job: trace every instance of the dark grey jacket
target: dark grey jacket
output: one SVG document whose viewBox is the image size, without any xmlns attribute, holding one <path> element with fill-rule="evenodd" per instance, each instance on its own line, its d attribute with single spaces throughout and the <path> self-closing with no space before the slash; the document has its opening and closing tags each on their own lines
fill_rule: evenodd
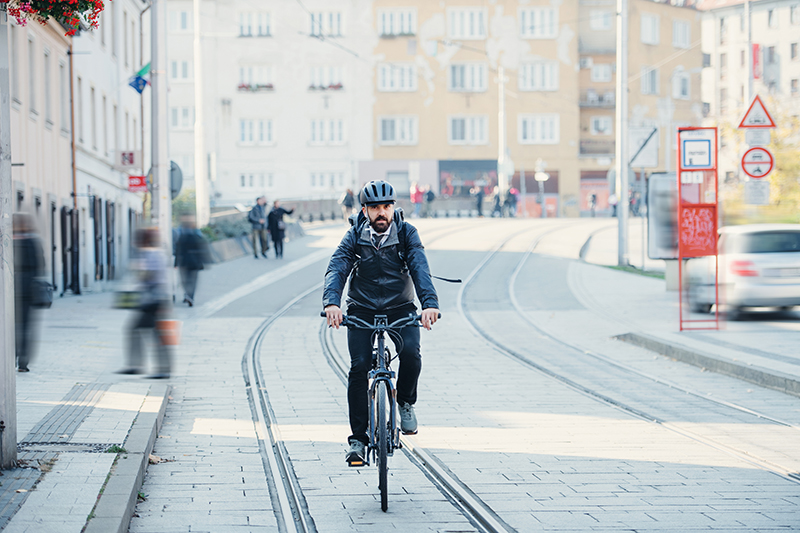
<svg viewBox="0 0 800 533">
<path fill-rule="evenodd" d="M 348 305 L 375 311 L 388 311 L 414 302 L 415 291 L 423 309 L 438 308 L 438 298 L 433 285 L 425 252 L 416 228 L 403 221 L 402 212 L 399 208 L 395 213 L 389 236 L 378 250 L 372 243 L 367 219 L 362 211 L 350 218 L 353 225 L 347 232 L 330 260 L 325 277 L 323 300 L 323 307 L 330 305 L 341 306 L 341 298 L 345 283 L 350 275 L 350 281 L 347 301 Z"/>
<path fill-rule="evenodd" d="M 267 223 L 266 221 L 267 217 L 266 206 L 256 204 L 251 210 L 248 215 L 248 220 L 251 224 L 253 230 L 260 230 L 267 229 Z M 261 224 L 260 219 L 262 219 L 266 222 L 262 223 Z"/>
</svg>

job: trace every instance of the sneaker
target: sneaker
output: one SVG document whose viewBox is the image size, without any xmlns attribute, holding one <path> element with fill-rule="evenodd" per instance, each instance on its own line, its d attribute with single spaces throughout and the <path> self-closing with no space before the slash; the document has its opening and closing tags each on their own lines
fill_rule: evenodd
<svg viewBox="0 0 800 533">
<path fill-rule="evenodd" d="M 29 368 L 25 367 L 20 367 L 16 370 L 18 370 L 18 372 L 23 373 L 29 372 Z"/>
<path fill-rule="evenodd" d="M 356 467 L 365 466 L 366 462 L 366 445 L 357 439 L 349 439 L 350 448 L 346 456 L 346 461 L 350 467 Z"/>
<path fill-rule="evenodd" d="M 120 374 L 133 375 L 142 373 L 142 370 L 138 368 L 134 367 L 127 367 L 114 372 Z"/>
<path fill-rule="evenodd" d="M 398 403 L 401 421 L 400 425 L 403 434 L 410 435 L 418 434 L 417 433 L 418 426 L 413 405 L 406 403 Z"/>
</svg>

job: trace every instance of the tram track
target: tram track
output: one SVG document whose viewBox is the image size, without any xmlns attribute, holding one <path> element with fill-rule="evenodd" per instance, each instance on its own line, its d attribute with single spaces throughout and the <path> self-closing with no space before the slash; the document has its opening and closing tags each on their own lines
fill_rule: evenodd
<svg viewBox="0 0 800 533">
<path fill-rule="evenodd" d="M 560 371 L 557 366 L 516 349 L 498 340 L 485 329 L 475 317 L 467 302 L 466 293 L 481 273 L 507 244 L 519 234 L 509 236 L 491 250 L 465 280 L 458 296 L 458 309 L 474 332 L 497 351 L 528 368 L 558 381 L 572 389 L 599 402 L 609 405 L 630 415 L 648 422 L 655 423 L 669 430 L 735 457 L 753 466 L 780 476 L 795 483 L 800 483 L 800 475 L 775 463 L 675 424 L 651 412 L 599 391 L 597 387 L 584 384 Z M 800 429 L 796 425 L 733 403 L 711 398 L 701 393 L 651 375 L 592 351 L 588 351 L 552 335 L 536 324 L 524 311 L 516 298 L 515 289 L 516 281 L 525 263 L 542 241 L 552 233 L 565 228 L 554 228 L 537 236 L 523 255 L 507 282 L 507 290 L 515 313 L 541 336 L 571 352 L 575 356 L 586 357 L 632 376 L 645 379 L 657 386 L 665 387 L 692 397 L 747 416 L 751 416 L 760 421 L 794 429 Z"/>
</svg>

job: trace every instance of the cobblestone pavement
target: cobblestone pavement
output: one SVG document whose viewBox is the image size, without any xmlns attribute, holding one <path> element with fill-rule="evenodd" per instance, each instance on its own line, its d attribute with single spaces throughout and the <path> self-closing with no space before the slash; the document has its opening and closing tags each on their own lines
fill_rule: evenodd
<svg viewBox="0 0 800 533">
<path fill-rule="evenodd" d="M 609 221 L 484 220 L 417 220 L 435 275 L 466 279 L 497 245 L 508 240 L 466 287 L 437 282 L 444 319 L 430 332 L 422 332 L 423 366 L 417 409 L 421 430 L 415 441 L 467 486 L 511 528 L 520 531 L 787 531 L 800 529 L 800 484 L 787 474 L 800 471 L 796 450 L 800 448 L 800 399 L 665 358 L 612 337 L 635 330 L 665 337 L 675 334 L 686 346 L 713 346 L 715 336 L 699 340 L 663 323 L 673 310 L 675 295 L 664 293 L 663 282 L 576 261 L 587 236 Z M 275 494 L 267 477 L 243 374 L 243 359 L 254 331 L 295 296 L 320 282 L 326 265 L 324 250 L 332 250 L 345 228 L 331 226 L 310 231 L 309 236 L 288 246 L 285 261 L 242 259 L 219 265 L 201 275 L 197 308 L 176 307 L 175 313 L 184 323 L 183 339 L 175 354 L 172 395 L 141 491 L 146 499 L 137 505 L 131 532 L 278 531 Z M 404 452 L 390 459 L 390 512 L 379 511 L 376 468 L 347 469 L 343 459 L 348 429 L 344 386 L 324 358 L 318 338 L 320 293 L 316 290 L 274 321 L 264 336 L 258 360 L 280 440 L 288 452 L 307 507 L 317 531 L 476 531 L 476 527 Z M 21 387 L 21 434 L 28 434 L 77 383 L 101 383 L 123 399 L 148 381 L 110 375 L 121 361 L 120 317 L 98 316 L 89 335 L 72 333 L 67 340 L 69 378 L 42 373 L 45 389 Z M 739 362 L 799 376 L 798 365 L 784 347 L 797 330 L 784 323 L 766 320 L 744 325 L 759 330 L 761 352 Z M 114 443 L 113 427 L 90 412 L 71 437 Z M 747 353 L 743 332 L 734 327 L 717 352 Z M 55 462 L 66 474 L 89 471 L 77 452 L 71 462 Z M 44 496 L 31 495 L 17 516 L 21 525 Z M 88 475 L 70 482 L 96 495 L 95 481 Z M 341 353 L 347 354 L 345 331 L 331 335 Z M 73 313 L 57 324 L 88 326 Z M 541 237 L 535 253 L 519 265 L 534 240 Z M 129 413 L 124 410 L 116 418 L 122 428 Z M 55 355 L 41 356 L 40 363 L 55 363 Z"/>
</svg>

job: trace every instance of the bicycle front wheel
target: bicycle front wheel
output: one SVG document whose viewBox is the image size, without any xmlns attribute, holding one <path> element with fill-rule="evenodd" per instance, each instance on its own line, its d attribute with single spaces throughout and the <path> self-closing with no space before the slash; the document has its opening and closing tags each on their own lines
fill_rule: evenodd
<svg viewBox="0 0 800 533">
<path fill-rule="evenodd" d="M 388 457 L 389 441 L 390 437 L 388 429 L 388 418 L 387 414 L 388 404 L 388 386 L 384 383 L 379 383 L 377 389 L 377 397 L 376 401 L 377 413 L 377 463 L 379 474 L 379 487 L 381 498 L 381 507 L 382 511 L 386 512 L 388 508 Z"/>
</svg>

